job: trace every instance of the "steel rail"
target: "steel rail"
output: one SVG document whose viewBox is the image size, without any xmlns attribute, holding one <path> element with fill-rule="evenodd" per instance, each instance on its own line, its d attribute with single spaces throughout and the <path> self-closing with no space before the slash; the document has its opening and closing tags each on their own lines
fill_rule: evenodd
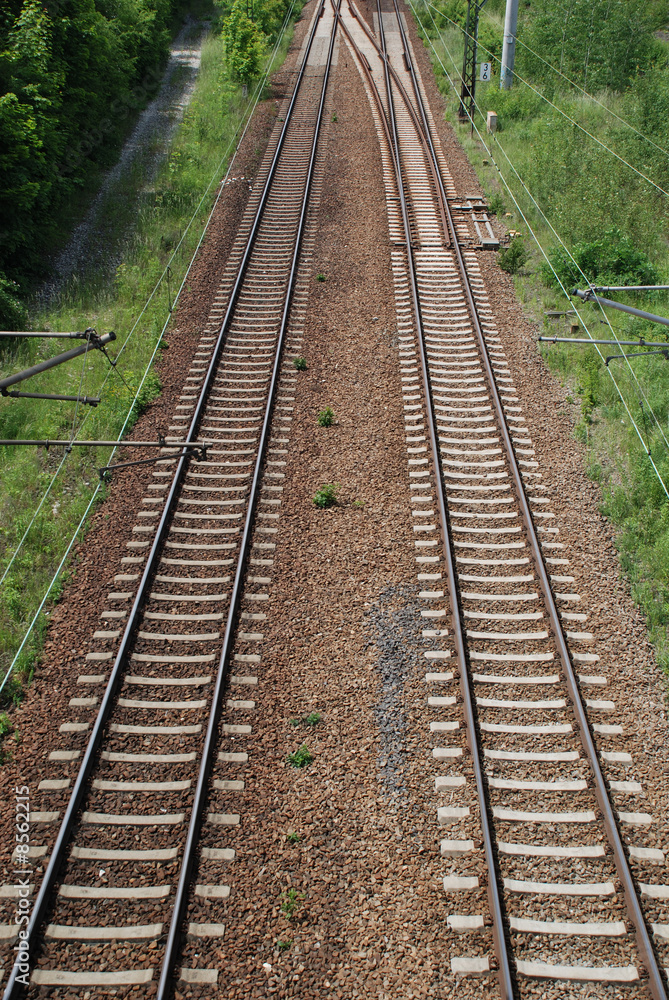
<svg viewBox="0 0 669 1000">
<path fill-rule="evenodd" d="M 3 995 L 3 1000 L 13 1000 L 23 989 L 23 984 L 17 982 L 19 961 L 25 962 L 25 956 L 35 957 L 35 940 L 52 898 L 58 873 L 70 840 L 76 816 L 99 748 L 126 657 L 145 598 L 162 542 L 166 533 L 171 512 L 186 462 L 186 455 L 182 455 L 178 463 L 131 610 L 82 762 L 29 921 Z M 225 316 L 220 329 L 212 359 L 205 377 L 186 441 L 178 444 L 192 444 L 206 398 L 215 373 L 218 360 L 259 227 L 305 71 L 325 1 L 320 0 L 319 11 L 313 22 L 292 96 L 260 200 Z"/>
<path fill-rule="evenodd" d="M 277 343 L 276 354 L 251 488 L 251 494 L 239 554 L 213 696 L 211 710 L 193 802 L 187 837 L 175 899 L 156 1000 L 167 1000 L 173 984 L 172 969 L 175 961 L 182 921 L 186 911 L 190 878 L 198 846 L 204 806 L 206 801 L 211 764 L 222 708 L 224 686 L 226 681 L 237 613 L 241 599 L 256 503 L 267 442 L 269 437 L 274 397 L 278 380 L 284 340 L 289 318 L 314 172 L 317 149 L 339 19 L 340 0 L 338 0 L 332 29 L 298 225 L 295 245 Z M 321 0 L 320 12 L 314 24 L 318 25 L 325 1 Z"/>
<path fill-rule="evenodd" d="M 666 1000 L 667 994 L 655 951 L 641 907 L 600 764 L 586 712 L 578 685 L 544 560 L 498 390 L 466 267 L 460 248 L 452 215 L 440 177 L 440 194 L 443 199 L 453 245 L 456 255 L 463 285 L 499 423 L 519 505 L 560 659 L 579 735 L 593 773 L 595 793 L 618 875 L 622 884 L 626 907 L 634 928 L 639 956 L 649 977 L 649 988 L 654 1000 Z M 432 155 L 438 163 L 410 50 L 396 0 L 393 0 L 404 48 L 404 55 L 412 80 L 412 86 Z"/>
<path fill-rule="evenodd" d="M 385 61 L 386 66 L 404 101 L 406 109 L 413 121 L 426 154 L 428 166 L 432 174 L 435 187 L 439 185 L 440 177 L 437 166 L 430 157 L 425 138 L 422 132 L 419 120 L 399 76 L 387 59 Z M 348 0 L 349 11 L 358 22 L 370 41 L 376 48 L 381 59 L 385 59 L 382 50 L 366 22 L 359 14 L 352 0 Z M 442 224 L 446 240 L 448 240 L 447 220 L 441 203 L 438 198 L 438 206 L 440 211 Z M 384 120 L 386 113 L 381 101 L 380 106 L 380 112 Z M 372 78 L 370 78 L 372 89 L 378 92 Z M 357 49 L 355 42 L 351 39 L 352 45 Z M 388 138 L 389 136 L 388 126 L 385 130 Z M 365 59 L 364 55 L 359 53 L 361 59 Z"/>
<path fill-rule="evenodd" d="M 502 1000 L 511 1000 L 514 996 L 514 980 L 510 955 L 504 930 L 505 922 L 499 876 L 495 862 L 493 829 L 488 804 L 489 800 L 481 760 L 473 695 L 470 685 L 465 643 L 459 610 L 457 581 L 443 480 L 441 459 L 430 385 L 425 338 L 404 185 L 401 158 L 380 0 L 377 0 L 377 12 L 389 112 L 394 144 L 394 161 L 404 227 L 415 324 L 420 356 L 430 448 L 433 462 L 435 486 L 452 617 L 453 637 L 458 665 L 468 745 L 470 749 L 479 809 L 484 856 L 488 873 L 488 897 L 493 926 L 493 939 L 498 968 L 498 978 Z M 455 231 L 450 233 L 452 244 L 456 245 Z M 401 27 L 399 12 L 395 4 L 397 19 Z"/>
</svg>

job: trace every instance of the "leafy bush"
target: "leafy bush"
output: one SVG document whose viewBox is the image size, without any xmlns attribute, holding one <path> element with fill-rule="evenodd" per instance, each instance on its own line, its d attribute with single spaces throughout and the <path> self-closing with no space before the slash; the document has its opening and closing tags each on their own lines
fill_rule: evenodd
<svg viewBox="0 0 669 1000">
<path fill-rule="evenodd" d="M 0 50 L 2 54 L 0 80 L 0 266 L 13 278 L 39 274 L 45 256 L 63 225 L 57 211 L 65 211 L 85 179 L 94 177 L 97 171 L 112 164 L 131 116 L 155 94 L 162 76 L 161 67 L 167 55 L 171 23 L 181 0 L 115 0 L 111 2 L 80 0 L 43 4 L 35 0 L 5 4 L 0 22 Z"/>
<path fill-rule="evenodd" d="M 317 420 L 318 426 L 325 427 L 331 426 L 335 418 L 334 412 L 330 406 L 326 406 L 323 410 L 318 413 Z"/>
<path fill-rule="evenodd" d="M 303 744 L 298 750 L 294 751 L 287 756 L 287 763 L 294 768 L 299 769 L 303 768 L 309 765 L 313 762 L 313 756 L 305 744 Z"/>
<path fill-rule="evenodd" d="M 565 249 L 557 248 L 549 253 L 549 260 L 566 289 L 584 283 L 583 274 L 588 282 L 604 285 L 643 284 L 660 284 L 660 275 L 645 253 L 635 247 L 631 239 L 620 231 L 616 226 L 604 232 L 601 238 L 575 243 L 572 252 L 573 261 Z M 548 263 L 544 262 L 541 269 L 542 278 L 548 286 L 559 287 L 557 279 Z"/>
<path fill-rule="evenodd" d="M 316 493 L 313 498 L 313 503 L 320 508 L 327 508 L 333 506 L 336 502 L 337 498 L 338 484 L 324 484 Z"/>
<path fill-rule="evenodd" d="M 498 265 L 509 274 L 517 274 L 529 258 L 529 253 L 526 247 L 522 236 L 516 236 L 511 238 L 508 248 L 500 248 L 498 255 Z"/>
<path fill-rule="evenodd" d="M 304 899 L 304 893 L 300 893 L 294 888 L 290 888 L 281 895 L 280 907 L 282 913 L 287 919 L 291 920 L 294 915 L 301 905 Z M 287 942 L 285 944 L 287 948 L 291 942 Z M 278 945 L 281 947 L 285 942 L 282 942 Z"/>
<path fill-rule="evenodd" d="M 247 85 L 258 75 L 265 47 L 265 37 L 256 23 L 249 18 L 244 0 L 235 0 L 231 10 L 223 25 L 223 35 L 225 40 L 228 65 L 233 78 Z"/>
<path fill-rule="evenodd" d="M 569 77 L 591 91 L 608 86 L 620 90 L 635 76 L 641 64 L 648 61 L 656 47 L 652 32 L 663 15 L 652 0 L 573 0 L 532 0 L 530 11 L 525 17 L 524 40 L 530 48 Z M 554 75 L 540 60 L 526 53 L 525 59 L 533 77 L 549 79 Z"/>
<path fill-rule="evenodd" d="M 7 278 L 0 271 L 0 328 L 7 330 L 22 330 L 26 328 L 27 318 L 26 312 L 19 298 L 19 287 L 17 283 Z"/>
<path fill-rule="evenodd" d="M 488 204 L 488 214 L 503 215 L 506 211 L 505 203 L 501 193 L 495 191 L 490 198 Z"/>
</svg>

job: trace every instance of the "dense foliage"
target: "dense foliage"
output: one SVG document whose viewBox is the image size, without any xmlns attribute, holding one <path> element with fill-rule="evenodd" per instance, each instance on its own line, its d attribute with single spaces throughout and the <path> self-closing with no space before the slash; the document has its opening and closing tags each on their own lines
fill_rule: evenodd
<svg viewBox="0 0 669 1000">
<path fill-rule="evenodd" d="M 229 71 L 234 79 L 247 86 L 257 76 L 264 56 L 270 43 L 275 39 L 291 6 L 291 0 L 228 0 L 216 0 L 222 24 L 222 31 L 226 47 L 226 57 Z M 297 3 L 294 8 L 299 9 L 302 3 Z"/>
<path fill-rule="evenodd" d="M 155 93 L 168 47 L 171 24 L 178 0 L 25 0 L 4 0 L 0 9 L 0 323 L 12 319 L 12 288 L 4 277 L 24 281 L 38 269 L 45 250 L 50 244 L 58 211 L 74 196 L 84 179 L 98 168 L 111 164 L 132 114 Z"/>
<path fill-rule="evenodd" d="M 521 21 L 522 39 L 540 57 L 527 59 L 533 78 L 551 79 L 552 75 L 541 60 L 545 59 L 586 89 L 594 91 L 604 87 L 622 88 L 635 76 L 641 67 L 646 67 L 657 50 L 651 31 L 663 23 L 664 5 L 650 0 L 531 0 Z"/>
<path fill-rule="evenodd" d="M 586 277 L 591 284 L 608 285 L 660 284 L 661 276 L 644 252 L 635 247 L 632 240 L 614 227 L 602 233 L 600 237 L 593 240 L 576 242 L 569 253 L 559 246 L 549 253 L 550 265 L 544 262 L 541 271 L 545 283 L 559 288 L 558 279 L 568 291 L 575 285 L 582 286 Z"/>
</svg>

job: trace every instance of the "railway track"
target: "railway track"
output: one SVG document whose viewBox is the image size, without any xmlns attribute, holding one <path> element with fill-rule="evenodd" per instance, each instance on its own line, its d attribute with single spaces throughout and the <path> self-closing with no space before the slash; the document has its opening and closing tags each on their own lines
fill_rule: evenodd
<svg viewBox="0 0 669 1000">
<path fill-rule="evenodd" d="M 98 989 L 145 990 L 167 998 L 177 981 L 194 990 L 216 987 L 222 955 L 224 901 L 234 889 L 234 864 L 263 637 L 294 392 L 291 352 L 300 353 L 305 231 L 338 25 L 363 78 L 380 143 L 388 214 L 425 663 L 426 705 L 434 746 L 436 813 L 442 830 L 444 921 L 452 933 L 451 975 L 497 977 L 483 991 L 507 998 L 539 995 L 542 982 L 568 996 L 569 983 L 590 983 L 597 996 L 667 997 L 660 953 L 669 936 L 668 889 L 656 875 L 665 855 L 644 838 L 652 818 L 633 804 L 642 787 L 635 775 L 579 598 L 482 280 L 477 254 L 492 236 L 481 201 L 455 192 L 396 0 L 378 0 L 374 24 L 367 24 L 351 0 L 342 8 L 321 0 L 311 23 L 292 97 L 286 100 L 174 417 L 168 451 L 197 441 L 208 446 L 206 458 L 165 458 L 156 466 L 121 573 L 101 618 L 71 720 L 60 729 L 69 747 L 51 752 L 54 775 L 40 783 L 41 807 L 32 811 L 33 835 L 61 823 L 54 847 L 31 846 L 30 860 L 49 859 L 28 926 L 32 986 L 72 996 Z M 5 1000 L 21 993 L 20 962 L 5 987 Z"/>
<path fill-rule="evenodd" d="M 341 23 L 365 83 L 382 148 L 394 276 L 408 456 L 420 584 L 427 628 L 423 630 L 434 749 L 439 822 L 449 833 L 440 846 L 449 872 L 444 878 L 448 926 L 463 939 L 450 968 L 457 975 L 496 973 L 502 998 L 534 993 L 534 980 L 599 984 L 665 998 L 665 979 L 655 950 L 669 929 L 660 921 L 649 926 L 649 899 L 667 898 L 667 887 L 653 883 L 654 866 L 665 861 L 661 850 L 642 846 L 650 816 L 632 809 L 624 802 L 643 790 L 639 782 L 609 776 L 633 761 L 619 746 L 623 728 L 606 720 L 616 705 L 604 697 L 607 677 L 595 672 L 597 660 L 573 583 L 525 422 L 480 274 L 474 246 L 481 241 L 481 224 L 470 228 L 472 199 L 457 198 L 441 153 L 397 2 L 378 2 L 375 29 L 366 24 L 351 1 Z"/>
<path fill-rule="evenodd" d="M 210 915 L 228 895 L 244 763 L 261 657 L 263 609 L 273 563 L 275 521 L 281 500 L 285 446 L 289 438 L 295 372 L 285 351 L 299 349 L 299 315 L 305 292 L 298 279 L 339 14 L 321 1 L 314 13 L 291 97 L 284 102 L 270 147 L 180 399 L 165 451 L 196 440 L 207 445 L 206 459 L 195 462 L 188 450 L 157 463 L 115 591 L 110 595 L 88 659 L 90 672 L 79 677 L 82 697 L 71 700 L 74 719 L 60 728 L 72 747 L 50 753 L 59 776 L 41 781 L 39 792 L 48 808 L 30 808 L 33 842 L 44 824 L 61 824 L 17 959 L 5 986 L 5 1000 L 22 993 L 30 964 L 30 985 L 70 993 L 93 989 L 142 989 L 167 998 L 177 981 L 207 988 L 217 983 L 218 968 L 202 964 L 225 931 Z M 32 846 L 27 863 L 47 857 L 47 847 Z M 53 798 L 64 800 L 64 810 L 53 808 Z"/>
</svg>

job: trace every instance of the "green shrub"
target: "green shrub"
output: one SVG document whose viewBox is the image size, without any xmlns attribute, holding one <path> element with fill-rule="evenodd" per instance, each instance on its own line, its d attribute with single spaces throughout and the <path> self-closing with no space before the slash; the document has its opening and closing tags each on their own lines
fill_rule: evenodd
<svg viewBox="0 0 669 1000">
<path fill-rule="evenodd" d="M 542 279 L 547 286 L 559 287 L 557 277 L 569 291 L 575 285 L 583 286 L 585 279 L 592 284 L 608 285 L 659 284 L 661 280 L 658 270 L 654 267 L 645 253 L 634 246 L 633 241 L 614 226 L 605 231 L 599 239 L 577 242 L 572 249 L 572 259 L 564 248 L 557 248 L 549 253 L 549 260 L 558 277 L 545 261 L 541 268 Z"/>
<path fill-rule="evenodd" d="M 516 236 L 511 238 L 508 248 L 501 248 L 498 253 L 498 265 L 509 274 L 515 274 L 519 272 L 529 258 L 529 253 L 526 247 L 522 236 Z"/>
<path fill-rule="evenodd" d="M 502 215 L 506 212 L 505 204 L 501 194 L 499 192 L 495 192 L 490 198 L 488 204 L 488 210 L 489 214 Z"/>
<path fill-rule="evenodd" d="M 327 406 L 317 415 L 317 422 L 320 427 L 328 427 L 333 424 L 335 417 L 334 412 L 331 407 Z"/>
<path fill-rule="evenodd" d="M 17 283 L 8 278 L 0 271 L 0 328 L 4 330 L 22 330 L 26 329 L 27 317 L 26 311 L 19 297 L 20 290 Z"/>
<path fill-rule="evenodd" d="M 320 508 L 328 508 L 334 505 L 337 500 L 337 493 L 339 488 L 338 484 L 324 484 L 316 493 L 313 498 L 313 503 Z"/>
<path fill-rule="evenodd" d="M 301 906 L 304 899 L 304 894 L 299 892 L 294 888 L 290 888 L 281 895 L 280 907 L 283 914 L 287 919 L 291 920 L 295 913 Z M 288 945 L 292 942 L 287 942 Z"/>
<path fill-rule="evenodd" d="M 223 34 L 225 39 L 228 64 L 233 78 L 246 85 L 259 75 L 265 44 L 265 37 L 255 22 L 248 17 L 245 1 L 236 0 L 223 24 Z"/>
<path fill-rule="evenodd" d="M 290 753 L 287 757 L 287 763 L 294 768 L 299 769 L 309 766 L 313 761 L 313 756 L 304 743 L 303 745 L 297 750 Z"/>
</svg>

